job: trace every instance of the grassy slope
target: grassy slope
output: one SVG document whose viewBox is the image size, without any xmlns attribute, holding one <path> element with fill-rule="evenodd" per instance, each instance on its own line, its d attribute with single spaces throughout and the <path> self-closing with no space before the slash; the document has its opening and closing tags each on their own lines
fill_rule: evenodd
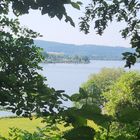
<svg viewBox="0 0 140 140">
<path fill-rule="evenodd" d="M 41 117 L 40 119 L 35 119 L 35 118 L 32 120 L 27 119 L 29 118 L 0 118 L 0 135 L 5 136 L 3 137 L 7 137 L 8 135 L 9 128 L 15 127 L 18 128 L 29 131 L 29 132 L 33 132 L 36 131 L 36 127 L 40 127 L 40 128 L 45 126 L 45 124 L 41 123 L 41 119 L 42 121 Z M 92 127 L 98 131 L 98 129 L 97 125 L 95 125 L 92 121 L 88 121 L 88 125 Z M 72 128 L 70 127 L 65 128 L 63 125 L 58 125 L 58 126 L 61 131 L 62 133 L 62 131 L 66 131 L 67 130 Z"/>
<path fill-rule="evenodd" d="M 41 124 L 41 119 L 36 119 L 30 120 L 27 118 L 1 118 L 0 121 L 0 134 L 3 136 L 7 136 L 8 134 L 8 132 L 9 128 L 14 127 L 16 127 L 22 129 L 27 130 L 31 132 L 35 131 L 36 129 L 36 127 L 42 127 L 46 125 L 42 123 Z"/>
</svg>

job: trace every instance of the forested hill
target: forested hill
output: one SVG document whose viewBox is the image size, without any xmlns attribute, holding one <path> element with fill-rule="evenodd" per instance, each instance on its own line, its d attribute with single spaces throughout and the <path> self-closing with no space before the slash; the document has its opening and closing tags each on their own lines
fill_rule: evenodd
<svg viewBox="0 0 140 140">
<path fill-rule="evenodd" d="M 48 52 L 61 53 L 65 55 L 76 56 L 74 55 L 83 56 L 87 56 L 91 59 L 100 59 L 117 60 L 122 58 L 122 53 L 124 52 L 131 51 L 133 50 L 129 48 L 119 47 L 104 46 L 98 45 L 82 45 L 66 44 L 54 42 L 51 42 L 39 40 L 35 40 L 35 44 L 39 47 L 43 48 L 45 52 Z"/>
</svg>

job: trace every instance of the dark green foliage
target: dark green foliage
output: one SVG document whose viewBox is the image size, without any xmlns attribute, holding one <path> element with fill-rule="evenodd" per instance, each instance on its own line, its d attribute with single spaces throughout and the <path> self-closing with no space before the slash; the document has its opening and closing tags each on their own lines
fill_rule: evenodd
<svg viewBox="0 0 140 140">
<path fill-rule="evenodd" d="M 79 115 L 83 116 L 85 119 L 91 120 L 95 122 L 97 124 L 103 127 L 104 127 L 106 123 L 110 122 L 112 119 L 111 117 L 104 114 L 102 114 L 101 110 L 97 105 L 93 104 L 94 105 L 83 105 L 79 113 Z"/>
<path fill-rule="evenodd" d="M 77 127 L 75 128 L 82 126 L 86 126 L 87 125 L 87 121 L 84 117 L 79 114 L 81 110 L 79 109 L 77 109 L 73 107 L 74 108 L 69 108 L 69 109 L 63 112 L 64 121 L 66 122 L 66 126 L 70 124 L 74 127 Z"/>
<path fill-rule="evenodd" d="M 62 138 L 59 134 L 53 135 L 50 134 L 51 128 L 41 128 L 43 129 L 37 128 L 37 130 L 35 132 L 31 133 L 25 130 L 23 130 L 16 128 L 10 128 L 9 132 L 9 136 L 7 138 L 0 136 L 0 140 L 62 140 Z"/>
<path fill-rule="evenodd" d="M 96 129 L 95 137 L 96 139 L 107 140 L 117 140 L 121 139 L 128 140 L 137 140 L 139 139 L 140 127 L 140 106 L 139 97 L 140 87 L 137 81 L 139 81 L 140 77 L 140 74 L 137 72 L 124 72 L 123 70 L 119 69 L 104 69 L 101 73 L 92 75 L 91 76 L 87 83 L 84 83 L 82 87 L 79 91 L 79 94 L 76 94 L 71 97 L 74 102 L 78 102 L 80 105 L 77 110 L 75 108 L 75 112 L 71 113 L 73 114 L 77 114 L 74 116 L 78 116 L 78 115 L 82 118 L 93 121 L 98 127 L 98 132 Z M 95 88 L 94 89 L 95 83 L 98 88 L 100 92 L 98 92 Z M 98 96 L 95 96 L 97 92 Z M 91 99 L 94 98 L 95 100 Z M 103 100 L 98 100 L 101 99 Z M 101 102 L 96 102 L 99 101 Z"/>
<path fill-rule="evenodd" d="M 82 3 L 80 2 L 74 2 L 70 0 L 1 0 L 0 3 L 0 14 L 7 14 L 9 11 L 9 6 L 11 6 L 14 14 L 17 16 L 25 14 L 28 14 L 31 9 L 34 10 L 40 10 L 42 15 L 47 14 L 51 18 L 57 17 L 60 21 L 64 16 L 66 22 L 71 22 L 69 23 L 73 26 L 75 26 L 75 25 L 71 17 L 67 15 L 67 14 L 66 10 L 65 5 L 70 5 L 74 8 L 78 9 L 79 10 Z"/>
<path fill-rule="evenodd" d="M 71 97 L 72 101 L 80 102 L 81 106 L 77 109 L 76 107 L 65 109 L 61 106 L 64 99 L 63 97 L 69 98 L 61 91 L 57 91 L 54 89 L 49 87 L 45 84 L 46 78 L 37 73 L 40 69 L 39 64 L 43 59 L 39 49 L 33 43 L 33 39 L 40 35 L 29 29 L 20 27 L 18 20 L 10 19 L 7 17 L 10 4 L 15 15 L 20 15 L 28 13 L 30 9 L 39 9 L 42 14 L 47 14 L 52 18 L 56 16 L 60 19 L 64 16 L 66 22 L 70 22 L 74 26 L 72 19 L 67 14 L 65 10 L 65 4 L 72 5 L 74 8 L 79 9 L 80 2 L 75 3 L 69 0 L 23 0 L 2 0 L 0 3 L 0 78 L 0 104 L 18 115 L 26 116 L 31 118 L 32 113 L 36 113 L 40 116 L 46 117 L 46 120 L 50 119 L 51 124 L 49 122 L 48 126 L 54 123 L 64 121 L 68 124 L 73 126 L 72 129 L 64 134 L 64 138 L 68 140 L 93 140 L 94 138 L 102 140 L 120 139 L 135 140 L 140 140 L 140 106 L 139 95 L 140 87 L 137 83 L 140 79 L 140 75 L 134 72 L 129 72 L 123 75 L 119 74 L 115 77 L 111 78 L 105 75 L 94 77 L 96 80 L 88 85 L 91 88 L 84 87 L 79 89 L 80 95 L 77 94 Z M 124 21 L 127 23 L 127 27 L 122 32 L 122 36 L 125 38 L 131 35 L 131 43 L 136 52 L 132 53 L 125 53 L 125 58 L 129 67 L 136 62 L 136 58 L 140 57 L 139 45 L 140 41 L 139 32 L 139 20 L 137 17 L 137 12 L 140 8 L 139 1 L 134 0 L 130 1 L 126 0 L 122 1 L 115 0 L 110 2 L 103 0 L 94 0 L 93 3 L 86 8 L 86 17 L 82 18 L 83 22 L 81 22 L 81 29 L 88 33 L 89 27 L 88 22 L 96 18 L 95 27 L 97 29 L 97 33 L 101 35 L 108 25 L 108 21 L 112 21 L 115 16 L 117 21 Z M 32 134 L 26 131 L 16 129 L 12 129 L 11 131 L 9 140 L 24 139 L 24 140 L 28 139 L 35 140 L 48 139 L 52 140 L 52 138 L 46 135 L 43 130 Z M 99 130 L 95 130 L 87 125 L 88 120 L 92 121 L 97 125 Z M 53 138 L 55 140 L 63 139 L 59 136 Z M 1 137 L 4 140 L 6 139 Z"/>
<path fill-rule="evenodd" d="M 130 67 L 130 66 L 135 64 L 136 63 L 136 59 L 135 54 L 134 54 L 130 52 L 127 52 L 123 53 L 124 58 L 122 59 L 126 59 L 126 65 L 124 66 L 129 67 Z"/>
<path fill-rule="evenodd" d="M 71 130 L 64 134 L 64 138 L 67 140 L 93 140 L 94 138 L 95 132 L 93 128 L 86 126 L 80 126 L 82 127 L 75 128 Z"/>
<path fill-rule="evenodd" d="M 102 35 L 105 29 L 108 27 L 109 23 L 115 20 L 118 22 L 124 22 L 126 23 L 126 27 L 120 31 L 123 38 L 131 37 L 131 47 L 135 49 L 135 52 L 133 53 L 125 53 L 124 55 L 124 59 L 126 59 L 126 66 L 129 67 L 130 67 L 136 63 L 136 59 L 140 57 L 140 36 L 139 31 L 140 21 L 139 16 L 140 4 L 139 0 L 115 0 L 107 1 L 109 0 L 92 0 L 92 1 L 86 8 L 85 16 L 81 18 L 80 27 L 80 29 L 86 33 L 86 34 L 89 33 L 91 20 L 92 21 L 94 21 L 94 27 L 99 35 Z"/>
<path fill-rule="evenodd" d="M 40 68 L 39 63 L 43 61 L 44 58 L 41 53 L 40 48 L 37 48 L 34 44 L 33 39 L 41 35 L 31 30 L 26 28 L 22 28 L 19 23 L 18 19 L 10 19 L 8 16 L 10 7 L 12 7 L 13 13 L 17 16 L 28 13 L 30 9 L 39 9 L 42 14 L 48 14 L 51 18 L 55 17 L 55 16 L 61 20 L 64 15 L 66 22 L 70 22 L 73 27 L 74 25 L 73 20 L 67 14 L 65 8 L 65 4 L 72 5 L 74 8 L 79 9 L 80 2 L 72 2 L 69 0 L 57 0 L 59 1 L 54 0 L 50 0 L 45 1 L 39 0 L 36 1 L 32 0 L 2 0 L 0 3 L 0 105 L 16 114 L 17 115 L 21 115 L 25 117 L 32 117 L 32 114 L 36 113 L 38 116 L 42 116 L 50 119 L 51 123 L 56 121 L 55 120 L 60 116 L 56 114 L 64 109 L 62 106 L 62 102 L 64 96 L 67 97 L 66 95 L 62 94 L 65 91 L 57 91 L 54 89 L 49 87 L 45 84 L 46 78 L 39 74 Z M 20 130 L 14 129 L 10 134 L 10 139 L 42 139 L 50 138 L 41 132 L 32 134 L 28 132 Z M 56 137 L 55 140 L 61 137 Z"/>
<path fill-rule="evenodd" d="M 11 19 L 6 15 L 0 14 L 0 23 L 1 27 L 0 36 L 0 105 L 18 115 L 21 115 L 27 117 L 31 117 L 32 113 L 36 113 L 45 115 L 54 114 L 57 110 L 61 110 L 60 104 L 62 104 L 61 100 L 63 95 L 61 93 L 64 91 L 55 91 L 55 89 L 49 87 L 45 84 L 46 78 L 39 74 L 38 70 L 42 70 L 38 63 L 43 62 L 44 58 L 41 53 L 41 49 L 36 47 L 34 44 L 33 39 L 41 35 L 29 29 L 20 27 L 19 21 L 16 19 Z"/>
<path fill-rule="evenodd" d="M 136 107 L 131 104 L 133 103 L 125 102 L 123 103 L 119 103 L 117 107 L 116 108 L 116 115 L 117 119 L 121 122 L 128 123 L 132 123 L 136 121 L 140 121 L 140 110 Z"/>
</svg>

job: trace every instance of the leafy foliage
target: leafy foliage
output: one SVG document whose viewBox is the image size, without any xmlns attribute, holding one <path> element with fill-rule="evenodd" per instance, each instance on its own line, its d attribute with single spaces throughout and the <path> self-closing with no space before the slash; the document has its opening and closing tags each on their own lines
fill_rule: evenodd
<svg viewBox="0 0 140 140">
<path fill-rule="evenodd" d="M 41 0 L 1 0 L 0 3 L 0 14 L 7 14 L 9 12 L 9 8 L 11 5 L 14 14 L 17 16 L 24 14 L 28 14 L 31 9 L 34 10 L 40 10 L 42 15 L 47 14 L 51 18 L 57 17 L 60 21 L 64 16 L 66 22 L 71 22 L 69 23 L 73 26 L 75 26 L 75 25 L 71 17 L 67 15 L 67 14 L 66 10 L 65 5 L 70 5 L 74 8 L 78 9 L 79 10 L 82 3 L 78 1 L 76 2 L 74 2 L 70 0 L 45 0 L 47 1 Z"/>
<path fill-rule="evenodd" d="M 64 138 L 68 140 L 75 140 L 73 139 L 80 140 L 84 139 L 87 140 L 93 140 L 95 134 L 94 129 L 90 128 L 92 127 L 85 126 L 81 126 L 81 127 L 76 128 L 69 131 L 64 135 Z"/>
<path fill-rule="evenodd" d="M 140 77 L 139 73 L 135 72 L 129 72 L 125 74 L 121 76 L 119 80 L 113 85 L 112 86 L 109 91 L 104 93 L 104 97 L 106 98 L 107 102 L 105 106 L 106 106 L 106 111 L 107 109 L 109 113 L 113 115 L 117 109 L 117 106 L 119 109 L 119 106 L 124 109 L 127 108 L 127 104 L 131 109 L 132 105 L 134 108 L 134 106 L 138 106 L 139 104 L 139 102 L 134 102 L 140 98 L 137 96 L 135 96 L 136 94 L 139 95 L 139 90 L 140 90 L 138 87 L 136 91 L 136 86 L 133 85 L 135 85 L 134 83 L 138 81 Z M 123 106 L 125 107 L 121 107 L 121 105 Z"/>
<path fill-rule="evenodd" d="M 123 74 L 126 72 L 122 69 L 114 69 L 104 68 L 97 74 L 91 74 L 89 77 L 88 81 L 82 84 L 82 85 L 79 91 L 79 94 L 74 94 L 72 97 L 73 101 L 77 102 L 78 99 L 79 101 L 79 103 L 83 104 L 83 103 L 87 102 L 85 103 L 91 104 L 95 104 L 101 107 L 102 105 L 103 107 L 104 102 L 103 95 L 102 97 L 103 92 L 107 91 L 109 90 L 111 85 Z"/>
<path fill-rule="evenodd" d="M 81 18 L 80 27 L 80 29 L 86 33 L 86 34 L 89 33 L 91 20 L 92 21 L 94 21 L 94 27 L 99 35 L 102 35 L 104 30 L 108 27 L 109 23 L 110 23 L 114 20 L 118 22 L 124 22 L 126 23 L 126 27 L 120 31 L 123 38 L 131 37 L 131 45 L 135 50 L 135 52 L 134 53 L 128 52 L 124 53 L 124 59 L 126 59 L 126 66 L 130 67 L 136 63 L 137 58 L 139 58 L 140 56 L 140 47 L 139 49 L 140 43 L 140 36 L 139 32 L 140 28 L 139 29 L 140 24 L 139 13 L 140 8 L 140 4 L 139 0 L 130 0 L 132 1 L 126 0 L 110 0 L 112 1 L 104 0 L 92 0 L 92 1 L 86 8 L 85 16 Z"/>
<path fill-rule="evenodd" d="M 50 140 L 62 140 L 62 137 L 58 134 L 54 136 L 50 135 L 48 135 L 50 131 L 50 129 L 45 129 L 47 128 L 42 129 L 38 128 L 36 132 L 32 133 L 28 132 L 28 131 L 15 128 L 10 128 L 9 134 L 8 138 L 7 138 L 0 136 L 0 140 L 47 140 L 45 139 Z"/>
<path fill-rule="evenodd" d="M 21 28 L 17 19 L 8 19 L 9 6 L 11 5 L 14 13 L 17 16 L 28 13 L 30 9 L 36 9 L 40 10 L 42 14 L 47 14 L 52 18 L 55 16 L 61 20 L 64 16 L 66 22 L 70 22 L 74 26 L 72 19 L 67 14 L 65 8 L 65 4 L 72 5 L 74 8 L 79 9 L 80 2 L 73 2 L 69 0 L 49 0 L 45 1 L 41 0 L 7 0 L 9 1 L 3 0 L 0 3 L 0 104 L 18 115 L 21 115 L 29 117 L 35 112 L 41 116 L 49 118 L 52 122 L 63 121 L 73 126 L 73 128 L 63 135 L 66 140 L 81 139 L 91 140 L 95 138 L 108 140 L 111 139 L 140 139 L 140 119 L 140 104 L 139 97 L 140 86 L 134 83 L 140 80 L 140 75 L 134 72 L 121 75 L 124 73 L 114 74 L 117 76 L 109 75 L 103 75 L 99 81 L 100 77 L 99 75 L 94 82 L 89 82 L 89 89 L 85 86 L 79 90 L 80 94 L 74 95 L 70 98 L 74 101 L 79 102 L 82 100 L 83 102 L 79 108 L 73 107 L 66 110 L 61 106 L 63 97 L 69 97 L 63 93 L 63 91 L 57 91 L 54 89 L 49 87 L 45 84 L 46 78 L 39 74 L 38 71 L 42 69 L 38 64 L 44 59 L 40 53 L 40 49 L 33 44 L 33 39 L 40 35 L 39 34 L 27 28 Z M 133 65 L 140 56 L 139 45 L 140 40 L 139 33 L 139 20 L 137 17 L 137 12 L 140 8 L 139 1 L 134 0 L 130 1 L 127 0 L 123 1 L 113 0 L 115 1 L 96 0 L 86 8 L 86 15 L 81 23 L 81 29 L 88 33 L 89 29 L 88 21 L 98 18 L 95 22 L 95 29 L 97 29 L 97 33 L 101 35 L 106 28 L 110 20 L 110 22 L 115 18 L 118 22 L 123 21 L 127 22 L 127 27 L 121 31 L 123 38 L 131 36 L 131 43 L 133 48 L 135 48 L 135 53 L 125 53 L 123 58 L 127 59 L 127 67 Z M 45 139 L 47 138 L 51 140 L 51 137 L 45 135 L 44 131 L 36 132 L 32 134 L 26 131 L 16 129 L 12 129 L 11 131 L 9 140 L 20 139 Z M 99 129 L 98 131 L 93 128 L 88 126 L 87 122 L 89 119 L 98 125 Z M 54 140 L 62 138 L 58 136 L 53 138 Z M 2 140 L 6 139 L 1 137 Z M 135 112 L 135 115 L 131 114 Z"/>
<path fill-rule="evenodd" d="M 95 130 L 95 137 L 96 139 L 107 140 L 130 139 L 134 139 L 133 140 L 139 139 L 140 126 L 139 125 L 140 122 L 139 97 L 140 86 L 136 83 L 138 82 L 140 78 L 140 74 L 137 72 L 124 72 L 124 71 L 120 69 L 117 70 L 107 69 L 104 70 L 99 74 L 95 74 L 91 76 L 87 83 L 84 83 L 82 89 L 79 90 L 79 94 L 76 94 L 71 97 L 73 101 L 81 103 L 77 110 L 75 108 L 75 116 L 79 116 L 84 119 L 93 121 L 98 127 L 98 130 Z M 98 88 L 100 92 L 97 91 L 95 87 L 95 83 Z M 92 92 L 91 92 L 90 88 L 93 88 Z M 94 97 L 94 101 L 90 99 Z M 102 101 L 100 105 L 98 101 Z M 98 96 L 95 95 L 98 94 Z M 101 99 L 103 100 L 98 100 Z"/>
<path fill-rule="evenodd" d="M 50 0 L 46 1 L 38 0 L 37 1 L 31 0 L 1 0 L 0 3 L 0 105 L 5 107 L 5 108 L 10 110 L 18 115 L 20 115 L 31 118 L 33 113 L 37 113 L 37 115 L 42 116 L 48 116 L 54 122 L 56 119 L 57 113 L 62 111 L 64 108 L 61 106 L 64 95 L 66 98 L 67 96 L 61 93 L 65 91 L 57 91 L 54 89 L 49 87 L 45 84 L 46 78 L 39 74 L 39 70 L 41 70 L 39 63 L 44 59 L 40 52 L 40 48 L 37 48 L 34 44 L 33 39 L 41 35 L 29 29 L 21 27 L 19 23 L 18 19 L 10 19 L 8 16 L 10 7 L 12 7 L 13 13 L 17 16 L 28 13 L 30 9 L 36 9 L 40 10 L 42 15 L 47 13 L 51 18 L 56 17 L 61 20 L 64 16 L 66 22 L 70 22 L 71 26 L 75 26 L 73 20 L 66 14 L 65 4 L 73 5 L 72 6 L 77 9 L 80 9 L 81 2 L 73 2 L 70 0 Z M 11 137 L 8 139 L 46 139 L 46 135 L 44 138 L 44 133 L 36 133 L 32 134 L 25 131 L 20 130 L 16 129 L 12 129 L 10 135 Z M 52 139 L 59 139 L 59 137 Z"/>
<path fill-rule="evenodd" d="M 37 112 L 35 113 L 40 113 L 44 115 L 54 114 L 57 110 L 61 110 L 60 104 L 62 104 L 61 100 L 63 95 L 61 93 L 64 91 L 56 91 L 52 88 L 50 88 L 45 84 L 46 78 L 39 74 L 39 70 L 41 70 L 39 63 L 45 58 L 41 54 L 41 50 L 34 45 L 33 39 L 41 35 L 27 28 L 20 27 L 18 19 L 12 19 L 8 18 L 7 13 L 4 16 L 3 12 L 0 16 L 0 23 L 1 27 L 0 34 L 0 105 L 5 107 L 5 108 L 10 110 L 18 115 L 26 116 L 27 117 L 31 117 L 32 113 Z M 6 5 L 7 3 L 0 2 Z"/>
</svg>

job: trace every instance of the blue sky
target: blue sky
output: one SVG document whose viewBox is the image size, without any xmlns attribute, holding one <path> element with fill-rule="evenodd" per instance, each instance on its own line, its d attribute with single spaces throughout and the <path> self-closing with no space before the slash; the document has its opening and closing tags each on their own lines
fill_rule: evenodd
<svg viewBox="0 0 140 140">
<path fill-rule="evenodd" d="M 95 30 L 93 28 L 91 23 L 91 32 L 87 35 L 86 35 L 82 32 L 79 31 L 79 27 L 78 26 L 79 20 L 78 18 L 83 15 L 84 9 L 84 4 L 83 7 L 82 6 L 81 11 L 73 9 L 74 8 L 68 7 L 67 6 L 67 11 L 69 14 L 73 19 L 76 24 L 76 26 L 75 28 L 70 25 L 69 23 L 65 23 L 63 18 L 60 22 L 57 18 L 50 19 L 47 15 L 44 15 L 42 16 L 39 11 L 30 11 L 30 14 L 25 15 L 20 17 L 20 21 L 23 26 L 26 26 L 42 34 L 44 36 L 41 38 L 40 39 L 48 41 L 52 41 L 65 43 L 76 44 L 94 44 L 103 45 L 116 46 L 120 46 L 129 47 L 129 40 L 122 39 L 120 34 L 119 31 L 121 29 L 125 26 L 124 25 L 123 23 L 117 23 L 115 22 L 111 23 L 102 36 L 97 35 Z M 88 0 L 86 0 L 86 4 L 88 3 Z"/>
</svg>

